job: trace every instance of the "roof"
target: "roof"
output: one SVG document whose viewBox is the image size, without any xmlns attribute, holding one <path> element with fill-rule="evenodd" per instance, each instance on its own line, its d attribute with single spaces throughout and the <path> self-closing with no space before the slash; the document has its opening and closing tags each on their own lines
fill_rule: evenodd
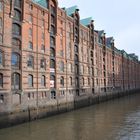
<svg viewBox="0 0 140 140">
<path fill-rule="evenodd" d="M 71 16 L 74 12 L 75 14 L 75 12 L 78 8 L 76 5 L 68 8 L 65 8 L 67 15 Z"/>
<path fill-rule="evenodd" d="M 107 47 L 111 48 L 111 44 L 114 39 L 112 38 L 114 37 L 109 37 L 107 38 L 106 39 L 106 43 Z"/>
<path fill-rule="evenodd" d="M 93 17 L 90 17 L 80 20 L 80 23 L 85 26 L 87 26 L 91 24 L 92 18 Z"/>
<path fill-rule="evenodd" d="M 48 8 L 48 0 L 31 0 L 34 2 L 45 8 Z"/>
<path fill-rule="evenodd" d="M 98 36 L 101 37 L 103 36 L 104 32 L 104 30 L 100 30 L 102 31 L 98 31 Z"/>
</svg>

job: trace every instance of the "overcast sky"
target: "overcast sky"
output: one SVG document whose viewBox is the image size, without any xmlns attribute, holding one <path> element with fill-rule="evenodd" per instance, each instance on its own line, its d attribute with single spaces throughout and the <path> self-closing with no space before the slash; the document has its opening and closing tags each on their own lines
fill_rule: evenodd
<svg viewBox="0 0 140 140">
<path fill-rule="evenodd" d="M 58 0 L 59 4 L 59 7 L 69 7 L 75 5 L 77 5 L 80 10 L 80 18 L 92 17 L 95 22 L 95 29 L 100 30 L 105 30 L 106 34 L 106 36 L 113 36 L 115 40 L 115 44 L 117 48 L 122 49 L 123 49 L 128 53 L 136 53 L 139 57 L 140 59 L 140 0 Z"/>
</svg>

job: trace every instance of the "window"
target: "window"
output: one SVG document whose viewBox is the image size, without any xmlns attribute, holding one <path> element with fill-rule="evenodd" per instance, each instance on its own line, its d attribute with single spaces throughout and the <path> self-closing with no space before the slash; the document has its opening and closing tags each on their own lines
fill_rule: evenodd
<svg viewBox="0 0 140 140">
<path fill-rule="evenodd" d="M 45 69 L 46 65 L 45 60 L 43 57 L 40 61 L 40 68 Z"/>
<path fill-rule="evenodd" d="M 0 18 L 0 28 L 2 28 L 2 18 Z"/>
<path fill-rule="evenodd" d="M 3 9 L 3 4 L 4 3 L 0 2 L 0 11 L 4 10 Z"/>
<path fill-rule="evenodd" d="M 3 52 L 0 51 L 0 65 L 3 65 Z"/>
<path fill-rule="evenodd" d="M 50 77 L 50 87 L 53 88 L 55 87 L 55 77 L 56 76 L 52 75 Z"/>
<path fill-rule="evenodd" d="M 18 49 L 20 50 L 21 48 L 21 41 L 19 39 L 15 38 L 13 38 L 12 41 L 12 45 Z"/>
<path fill-rule="evenodd" d="M 50 68 L 56 69 L 55 68 L 55 61 L 51 59 L 50 64 Z"/>
<path fill-rule="evenodd" d="M 45 10 L 41 11 L 41 15 L 43 15 L 44 17 L 45 13 L 44 11 Z"/>
<path fill-rule="evenodd" d="M 29 15 L 29 22 L 32 23 L 33 22 L 33 18 L 32 15 Z"/>
<path fill-rule="evenodd" d="M 42 19 L 42 26 L 44 29 L 45 25 L 45 21 L 46 20 Z"/>
<path fill-rule="evenodd" d="M 45 76 L 43 74 L 41 77 L 41 86 L 45 86 Z"/>
<path fill-rule="evenodd" d="M 71 87 L 73 82 L 72 81 L 72 77 L 70 77 L 70 83 Z"/>
<path fill-rule="evenodd" d="M 32 10 L 33 10 L 33 5 L 31 4 L 29 4 L 29 9 Z"/>
<path fill-rule="evenodd" d="M 70 63 L 70 71 L 72 74 L 73 70 L 72 63 Z"/>
<path fill-rule="evenodd" d="M 65 91 L 63 90 L 61 91 L 60 92 L 60 96 L 65 96 Z"/>
<path fill-rule="evenodd" d="M 90 78 L 88 78 L 88 85 L 90 85 Z"/>
<path fill-rule="evenodd" d="M 51 91 L 51 99 L 56 99 L 56 92 L 55 91 Z"/>
<path fill-rule="evenodd" d="M 33 87 L 33 75 L 28 75 L 28 83 L 29 87 Z"/>
<path fill-rule="evenodd" d="M 51 57 L 55 57 L 55 50 L 52 48 L 50 48 L 50 55 Z"/>
<path fill-rule="evenodd" d="M 94 77 L 92 80 L 92 85 L 94 88 Z"/>
<path fill-rule="evenodd" d="M 3 103 L 4 101 L 4 95 L 2 93 L 0 96 L 0 103 Z"/>
<path fill-rule="evenodd" d="M 75 73 L 78 74 L 79 70 L 79 68 L 77 64 L 75 66 Z"/>
<path fill-rule="evenodd" d="M 78 86 L 79 86 L 79 80 L 78 76 L 75 80 L 75 85 Z"/>
<path fill-rule="evenodd" d="M 50 37 L 50 44 L 51 46 L 55 46 L 55 38 L 54 37 Z"/>
<path fill-rule="evenodd" d="M 27 64 L 29 68 L 30 66 L 32 69 L 34 64 L 34 60 L 33 56 L 29 56 Z"/>
<path fill-rule="evenodd" d="M 15 20 L 20 21 L 21 21 L 21 12 L 19 10 L 15 9 L 14 10 L 14 16 Z"/>
<path fill-rule="evenodd" d="M 42 44 L 41 47 L 41 51 L 44 52 L 45 52 L 45 45 Z"/>
<path fill-rule="evenodd" d="M 63 35 L 63 28 L 60 28 L 60 35 Z"/>
<path fill-rule="evenodd" d="M 12 54 L 11 63 L 12 66 L 17 67 L 19 68 L 20 66 L 20 55 L 16 53 L 13 52 Z"/>
<path fill-rule="evenodd" d="M 63 40 L 64 39 L 60 38 L 60 47 L 63 47 Z"/>
<path fill-rule="evenodd" d="M 12 89 L 15 90 L 19 90 L 20 88 L 20 74 L 17 73 L 13 73 L 12 76 Z"/>
<path fill-rule="evenodd" d="M 51 14 L 54 15 L 55 15 L 55 7 L 51 6 Z"/>
<path fill-rule="evenodd" d="M 75 61 L 78 62 L 78 55 L 75 55 Z"/>
<path fill-rule="evenodd" d="M 1 33 L 0 35 L 0 43 L 4 42 L 3 41 L 3 37 Z"/>
<path fill-rule="evenodd" d="M 21 8 L 21 0 L 15 0 L 15 6 Z"/>
<path fill-rule="evenodd" d="M 28 48 L 32 50 L 33 50 L 33 43 L 30 41 L 28 45 Z"/>
<path fill-rule="evenodd" d="M 45 34 L 43 32 L 42 34 L 42 40 L 46 39 L 45 38 Z"/>
<path fill-rule="evenodd" d="M 33 29 L 29 28 L 29 36 L 32 37 L 32 30 Z"/>
<path fill-rule="evenodd" d="M 63 72 L 64 72 L 64 62 L 62 60 L 60 63 L 60 71 Z"/>
<path fill-rule="evenodd" d="M 85 81 L 84 83 L 84 78 L 82 78 L 83 85 L 84 87 Z"/>
<path fill-rule="evenodd" d="M 64 55 L 63 50 L 60 50 L 60 56 L 63 57 Z"/>
<path fill-rule="evenodd" d="M 53 24 L 54 26 L 55 22 L 55 17 L 51 16 L 51 24 Z"/>
<path fill-rule="evenodd" d="M 53 26 L 51 26 L 51 34 L 54 35 L 55 35 L 55 27 Z"/>
<path fill-rule="evenodd" d="M 12 29 L 13 34 L 17 35 L 21 35 L 21 29 L 20 25 L 19 25 L 15 23 L 13 23 L 13 31 Z"/>
<path fill-rule="evenodd" d="M 60 85 L 63 86 L 64 86 L 64 77 L 62 75 L 60 78 Z"/>
<path fill-rule="evenodd" d="M 0 73 L 0 88 L 4 87 L 3 86 L 3 75 L 4 74 Z"/>
<path fill-rule="evenodd" d="M 78 46 L 75 45 L 75 52 L 78 53 Z"/>
</svg>

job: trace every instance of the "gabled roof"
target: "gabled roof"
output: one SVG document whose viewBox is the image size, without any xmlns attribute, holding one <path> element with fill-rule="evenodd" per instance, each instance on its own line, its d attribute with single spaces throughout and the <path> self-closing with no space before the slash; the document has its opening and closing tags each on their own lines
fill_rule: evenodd
<svg viewBox="0 0 140 140">
<path fill-rule="evenodd" d="M 85 26 L 87 26 L 91 24 L 92 18 L 93 17 L 90 17 L 80 20 L 80 23 Z"/>
<path fill-rule="evenodd" d="M 78 8 L 76 5 L 68 8 L 65 8 L 67 15 L 70 16 L 74 13 L 75 13 L 75 12 Z"/>
<path fill-rule="evenodd" d="M 109 37 L 107 38 L 106 39 L 106 43 L 107 47 L 111 48 L 111 44 L 114 39 L 112 38 L 114 37 Z"/>
<path fill-rule="evenodd" d="M 48 1 L 46 0 L 31 0 L 34 2 L 45 8 L 48 8 Z"/>
<path fill-rule="evenodd" d="M 98 36 L 101 37 L 104 35 L 104 30 L 100 30 L 102 31 L 98 31 Z"/>
</svg>

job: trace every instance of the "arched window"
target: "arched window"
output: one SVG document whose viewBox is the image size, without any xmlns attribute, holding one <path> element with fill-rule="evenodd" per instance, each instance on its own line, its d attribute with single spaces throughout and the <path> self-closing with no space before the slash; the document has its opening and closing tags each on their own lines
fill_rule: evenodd
<svg viewBox="0 0 140 140">
<path fill-rule="evenodd" d="M 0 51 L 0 65 L 3 65 L 3 53 L 4 52 Z"/>
<path fill-rule="evenodd" d="M 13 23 L 13 31 L 12 29 L 13 34 L 17 35 L 21 35 L 21 29 L 20 25 L 19 25 L 15 23 Z"/>
<path fill-rule="evenodd" d="M 45 86 L 45 76 L 43 74 L 41 77 L 41 86 Z"/>
<path fill-rule="evenodd" d="M 55 50 L 52 48 L 50 48 L 50 55 L 51 57 L 55 57 Z"/>
<path fill-rule="evenodd" d="M 20 74 L 16 73 L 13 73 L 12 76 L 12 83 L 11 81 L 12 85 L 12 89 L 15 90 L 19 90 L 20 88 L 20 82 L 21 78 L 20 80 Z"/>
<path fill-rule="evenodd" d="M 21 0 L 15 0 L 15 6 L 19 8 L 21 8 Z"/>
<path fill-rule="evenodd" d="M 0 73 L 0 88 L 4 87 L 3 86 L 3 75 L 4 74 Z"/>
<path fill-rule="evenodd" d="M 56 69 L 55 68 L 55 60 L 51 59 L 50 62 L 50 68 Z"/>
<path fill-rule="evenodd" d="M 15 38 L 13 38 L 12 41 L 12 45 L 18 49 L 20 50 L 21 48 L 21 41 L 19 39 Z"/>
<path fill-rule="evenodd" d="M 60 85 L 63 86 L 64 86 L 64 77 L 62 75 L 60 78 Z"/>
<path fill-rule="evenodd" d="M 33 56 L 29 56 L 28 58 L 28 62 L 27 63 L 28 67 L 29 67 L 33 68 L 34 64 L 34 57 Z"/>
<path fill-rule="evenodd" d="M 11 63 L 12 66 L 17 67 L 19 68 L 20 66 L 20 55 L 17 53 L 13 52 L 12 54 Z"/>
<path fill-rule="evenodd" d="M 19 10 L 15 9 L 14 10 L 14 16 L 15 20 L 20 21 L 21 21 L 21 12 Z"/>
<path fill-rule="evenodd" d="M 28 78 L 28 83 L 29 87 L 33 87 L 33 75 L 30 75 L 29 73 Z"/>
</svg>

